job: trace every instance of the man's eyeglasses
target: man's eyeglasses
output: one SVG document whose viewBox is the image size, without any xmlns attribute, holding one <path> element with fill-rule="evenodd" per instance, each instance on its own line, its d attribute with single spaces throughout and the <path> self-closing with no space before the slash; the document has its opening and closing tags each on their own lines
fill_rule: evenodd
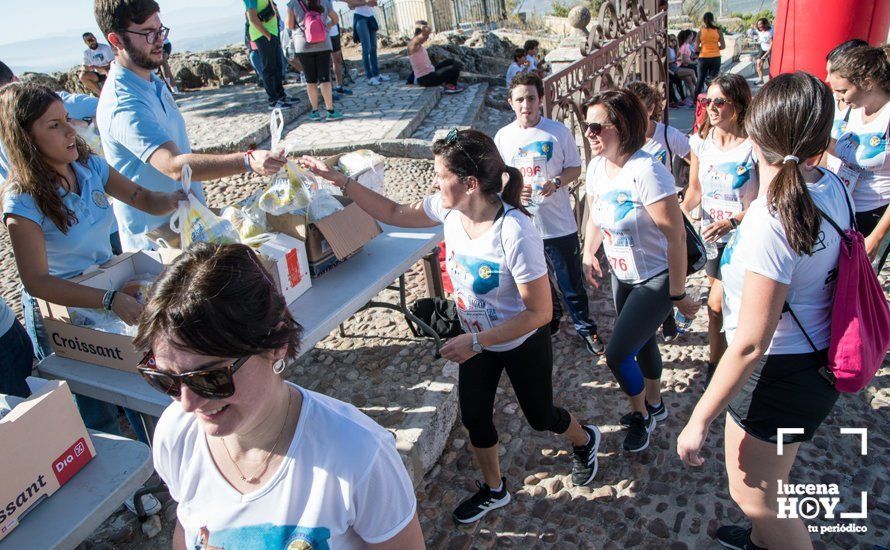
<svg viewBox="0 0 890 550">
<path fill-rule="evenodd" d="M 473 158 L 466 151 L 461 145 L 458 141 L 458 129 L 454 126 L 448 133 L 444 139 L 445 144 L 449 146 L 456 145 L 467 157 L 472 163 L 475 169 L 474 174 L 478 176 L 478 166 Z"/>
<path fill-rule="evenodd" d="M 728 104 L 732 102 L 728 100 L 723 98 L 713 98 L 715 99 L 707 98 L 701 98 L 699 101 L 703 107 L 708 108 L 712 102 L 716 108 L 722 108 Z"/>
<path fill-rule="evenodd" d="M 600 135 L 605 128 L 614 126 L 613 124 L 605 123 L 588 123 L 582 121 L 581 124 L 584 133 L 590 133 L 595 136 Z"/>
<path fill-rule="evenodd" d="M 144 37 L 149 44 L 155 44 L 159 40 L 165 40 L 169 34 L 170 30 L 169 28 L 162 26 L 159 28 L 145 32 L 141 32 L 129 30 L 124 30 L 123 32 L 139 35 Z"/>
<path fill-rule="evenodd" d="M 207 399 L 219 399 L 231 397 L 235 391 L 233 376 L 236 371 L 248 360 L 250 356 L 239 358 L 230 365 L 203 370 L 194 371 L 178 374 L 162 372 L 157 369 L 153 352 L 149 351 L 136 367 L 138 371 L 149 385 L 161 392 L 173 397 L 179 397 L 181 393 L 181 387 L 183 383 L 196 394 Z"/>
</svg>

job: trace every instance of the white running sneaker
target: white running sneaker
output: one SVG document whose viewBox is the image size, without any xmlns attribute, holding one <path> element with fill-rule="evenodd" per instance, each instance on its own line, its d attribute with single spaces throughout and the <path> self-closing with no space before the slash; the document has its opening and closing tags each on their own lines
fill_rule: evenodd
<svg viewBox="0 0 890 550">
<path fill-rule="evenodd" d="M 377 86 L 381 84 L 381 80 L 377 77 L 373 77 L 368 80 L 369 85 L 373 86 Z"/>
<path fill-rule="evenodd" d="M 381 74 L 376 77 L 380 81 L 387 82 L 391 80 L 391 79 L 388 75 L 382 74 Z"/>
<path fill-rule="evenodd" d="M 161 504 L 154 495 L 149 493 L 142 496 L 141 499 L 145 513 L 145 514 L 149 516 L 158 514 L 162 508 Z M 135 493 L 125 500 L 124 504 L 129 511 L 135 515 L 137 515 L 135 503 Z"/>
</svg>

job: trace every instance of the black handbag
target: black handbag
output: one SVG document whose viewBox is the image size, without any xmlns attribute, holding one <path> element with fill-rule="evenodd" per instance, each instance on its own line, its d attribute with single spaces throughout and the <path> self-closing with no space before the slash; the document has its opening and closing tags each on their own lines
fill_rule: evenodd
<svg viewBox="0 0 890 550">
<path fill-rule="evenodd" d="M 687 276 L 703 269 L 707 261 L 707 255 L 704 244 L 698 232 L 687 217 L 683 214 L 684 225 L 686 233 L 687 255 Z"/>
<path fill-rule="evenodd" d="M 412 303 L 409 307 L 410 312 L 431 328 L 441 338 L 451 338 L 463 333 L 454 301 L 441 298 L 421 298 Z"/>
<path fill-rule="evenodd" d="M 275 18 L 276 14 L 272 4 L 274 0 L 269 0 L 269 4 L 265 8 L 261 10 L 257 13 L 259 19 L 264 23 L 269 21 Z"/>
</svg>

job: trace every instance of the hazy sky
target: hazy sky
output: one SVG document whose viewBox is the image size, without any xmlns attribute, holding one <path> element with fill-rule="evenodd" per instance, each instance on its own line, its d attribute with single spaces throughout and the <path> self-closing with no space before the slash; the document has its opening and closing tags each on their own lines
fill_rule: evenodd
<svg viewBox="0 0 890 550">
<path fill-rule="evenodd" d="M 37 32 L 43 35 L 52 36 L 64 34 L 74 34 L 78 36 L 87 31 L 91 31 L 101 37 L 93 15 L 93 0 L 0 0 L 1 9 L 5 19 L 4 31 L 0 38 L 0 44 L 4 44 L 37 38 Z M 182 8 L 205 8 L 219 10 L 221 5 L 227 7 L 234 2 L 230 0 L 157 0 L 161 8 L 162 16 L 168 14 L 180 24 L 199 23 L 200 19 L 195 10 Z M 177 17 L 176 11 L 181 11 L 183 17 Z"/>
</svg>

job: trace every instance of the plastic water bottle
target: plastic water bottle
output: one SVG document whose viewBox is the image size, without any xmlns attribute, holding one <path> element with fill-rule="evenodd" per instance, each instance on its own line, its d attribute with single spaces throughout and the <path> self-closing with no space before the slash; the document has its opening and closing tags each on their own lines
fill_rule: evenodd
<svg viewBox="0 0 890 550">
<path fill-rule="evenodd" d="M 703 241 L 707 258 L 708 260 L 712 260 L 718 257 L 718 249 L 717 244 L 713 242 Z"/>
<path fill-rule="evenodd" d="M 679 311 L 678 309 L 674 308 L 674 316 L 677 327 L 677 333 L 682 334 L 689 330 L 692 324 L 693 320 L 688 318 Z"/>
</svg>

